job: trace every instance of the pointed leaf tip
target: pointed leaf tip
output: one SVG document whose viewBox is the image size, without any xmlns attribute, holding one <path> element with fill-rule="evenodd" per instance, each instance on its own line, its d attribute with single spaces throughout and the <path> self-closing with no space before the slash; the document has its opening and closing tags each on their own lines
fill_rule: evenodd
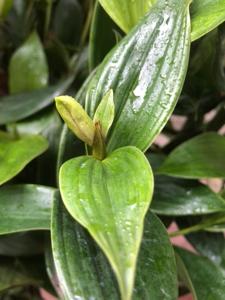
<svg viewBox="0 0 225 300">
<path fill-rule="evenodd" d="M 102 132 L 103 137 L 106 138 L 107 136 L 107 134 L 113 122 L 115 114 L 115 109 L 113 97 L 113 91 L 111 88 L 103 97 L 99 105 L 98 106 L 94 116 L 94 123 L 100 122 L 99 123 L 101 124 Z"/>
<path fill-rule="evenodd" d="M 73 98 L 69 96 L 60 96 L 55 98 L 56 106 L 57 109 L 62 118 L 70 129 L 77 137 L 90 146 L 92 146 L 94 138 L 95 131 L 95 127 L 93 122 L 89 116 L 87 114 L 81 105 Z"/>
</svg>

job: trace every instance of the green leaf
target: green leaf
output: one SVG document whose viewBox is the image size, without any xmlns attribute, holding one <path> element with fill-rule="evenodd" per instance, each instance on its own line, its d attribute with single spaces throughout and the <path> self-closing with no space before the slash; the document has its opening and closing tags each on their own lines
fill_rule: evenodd
<svg viewBox="0 0 225 300">
<path fill-rule="evenodd" d="M 118 31 L 118 27 L 116 25 L 112 20 L 107 14 L 101 6 L 98 1 L 96 1 L 95 8 L 93 14 L 90 32 L 89 47 L 89 66 L 91 70 L 95 69 L 102 61 L 106 55 L 113 47 L 116 43 L 116 31 Z"/>
<path fill-rule="evenodd" d="M 149 14 L 130 32 L 106 58 L 98 69 L 89 87 L 86 104 L 86 110 L 92 118 L 103 96 L 110 89 L 114 91 L 115 114 L 115 120 L 109 133 L 107 149 L 110 153 L 117 148 L 124 146 L 131 145 L 143 150 L 147 149 L 152 142 L 165 125 L 172 112 L 180 94 L 185 76 L 188 62 L 190 42 L 190 24 L 188 10 L 188 5 L 186 0 L 172 0 L 167 3 L 163 0 L 159 0 L 153 7 Z"/>
<path fill-rule="evenodd" d="M 1 187 L 0 190 L 0 234 L 5 234 L 24 231 L 29 230 L 48 230 L 50 227 L 50 213 L 54 195 L 54 189 L 47 187 L 35 185 L 6 185 L 8 186 Z"/>
<path fill-rule="evenodd" d="M 116 0 L 99 0 L 100 3 L 106 11 L 124 32 L 129 32 L 132 27 L 138 23 L 139 19 L 143 16 L 149 11 L 151 7 L 156 1 L 157 0 L 131 0 L 133 1 L 127 0 L 122 0 L 124 1 Z"/>
<path fill-rule="evenodd" d="M 109 130 L 113 122 L 114 118 L 114 108 L 113 95 L 113 91 L 111 90 L 109 90 L 104 96 L 99 105 L 95 113 L 93 121 L 95 122 L 93 123 L 100 123 L 103 136 L 106 138 Z"/>
<path fill-rule="evenodd" d="M 205 257 L 198 256 L 189 252 L 188 251 L 176 248 L 176 250 L 181 258 L 188 272 L 198 300 L 206 299 L 213 300 L 224 300 L 225 280 L 225 276 L 220 269 L 207 258 Z"/>
<path fill-rule="evenodd" d="M 48 148 L 48 144 L 45 138 L 41 136 L 35 135 L 37 136 L 30 136 L 24 137 L 20 139 L 14 140 L 10 140 L 6 141 L 0 137 L 0 185 L 11 179 L 15 176 L 32 160 L 44 152 Z"/>
<path fill-rule="evenodd" d="M 60 199 L 56 199 L 53 206 L 52 223 L 52 241 L 54 261 L 63 292 L 64 296 L 69 299 L 76 296 L 85 299 L 90 299 L 94 298 L 100 300 L 110 299 L 115 300 L 119 300 L 120 298 L 115 280 L 110 267 L 105 257 L 86 231 L 78 223 L 73 220 L 65 209 Z M 159 220 L 154 214 L 150 213 L 146 217 L 144 231 L 137 267 L 137 273 L 133 299 L 138 300 L 148 299 L 157 300 L 166 299 L 177 300 L 177 279 L 174 253 L 165 228 Z"/>
<path fill-rule="evenodd" d="M 199 38 L 215 28 L 225 21 L 225 4 L 224 0 L 194 0 L 191 6 L 192 29 L 191 37 L 193 41 Z"/>
<path fill-rule="evenodd" d="M 69 96 L 60 96 L 55 98 L 56 106 L 57 109 L 59 113 L 67 125 L 74 134 L 81 140 L 90 146 L 94 145 L 93 144 L 94 137 L 95 133 L 95 128 L 94 124 L 92 120 L 87 114 L 81 105 L 73 98 Z"/>
<path fill-rule="evenodd" d="M 225 154 L 225 138 L 215 133 L 204 133 L 185 142 L 172 151 L 165 161 L 158 170 L 158 173 L 167 175 L 172 176 L 186 178 L 212 178 L 216 177 L 221 178 L 225 178 Z"/>
<path fill-rule="evenodd" d="M 135 269 L 138 252 L 142 237 L 144 217 L 149 206 L 153 190 L 153 176 L 149 165 L 145 157 L 139 149 L 132 147 L 125 147 L 115 151 L 105 159 L 101 161 L 89 156 L 84 156 L 72 159 L 63 164 L 60 170 L 59 180 L 60 190 L 64 202 L 67 209 L 74 218 L 89 231 L 92 236 L 103 250 L 108 258 L 117 277 L 120 288 L 122 299 L 130 299 L 132 292 L 135 273 Z"/>
<path fill-rule="evenodd" d="M 70 75 L 64 79 L 59 82 L 58 84 L 47 87 L 36 91 L 25 93 L 8 96 L 2 97 L 0 99 L 0 125 L 18 121 L 30 116 L 35 113 L 39 111 L 53 103 L 55 97 L 63 93 L 70 85 L 74 78 L 74 75 Z"/>
<path fill-rule="evenodd" d="M 209 214 L 217 212 L 225 211 L 225 203 L 224 199 L 217 194 L 210 190 L 207 186 L 201 185 L 196 184 L 191 186 L 185 186 L 185 183 L 181 184 L 174 182 L 169 178 L 157 178 L 160 176 L 156 176 L 155 181 L 154 197 L 151 206 L 152 211 L 158 214 L 163 215 L 173 216 L 194 215 L 198 215 Z"/>
<path fill-rule="evenodd" d="M 13 0 L 0 0 L 0 19 L 6 17 L 12 6 L 13 2 Z"/>
<path fill-rule="evenodd" d="M 44 51 L 40 40 L 36 32 L 33 32 L 24 43 L 24 44 L 20 46 L 13 55 L 10 61 L 9 70 L 9 89 L 12 94 L 25 92 L 40 89 L 44 87 L 48 84 L 48 67 Z"/>
</svg>

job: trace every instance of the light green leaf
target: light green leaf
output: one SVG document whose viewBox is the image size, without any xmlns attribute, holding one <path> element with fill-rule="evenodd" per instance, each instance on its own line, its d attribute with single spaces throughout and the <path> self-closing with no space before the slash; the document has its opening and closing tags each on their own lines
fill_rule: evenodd
<svg viewBox="0 0 225 300">
<path fill-rule="evenodd" d="M 211 178 L 216 177 L 221 178 L 225 178 L 225 138 L 215 133 L 205 133 L 189 140 L 179 146 L 174 150 L 170 154 L 165 161 L 158 170 L 158 173 L 167 175 L 172 176 L 186 178 Z"/>
<path fill-rule="evenodd" d="M 40 40 L 36 32 L 33 32 L 24 43 L 24 44 L 20 46 L 13 55 L 10 61 L 9 70 L 9 83 L 10 93 L 12 94 L 25 92 L 39 89 L 45 87 L 48 83 L 48 67 L 44 51 Z"/>
<path fill-rule="evenodd" d="M 42 186 L 34 185 L 8 185 L 0 188 L 0 235 L 5 234 L 24 231 L 29 230 L 48 230 L 50 226 L 50 214 L 55 190 L 52 188 Z"/>
<path fill-rule="evenodd" d="M 182 259 L 185 266 L 189 274 L 189 276 L 196 293 L 196 299 L 199 300 L 207 299 L 210 300 L 224 300 L 225 282 L 225 276 L 220 269 L 207 258 L 199 256 L 185 250 L 180 249 L 176 248 L 176 251 Z"/>
<path fill-rule="evenodd" d="M 145 15 L 150 9 L 152 5 L 157 1 L 155 0 L 122 0 L 124 1 L 118 0 L 99 0 L 100 3 L 107 12 L 119 27 L 125 32 L 129 32 L 132 27 L 138 23 L 139 19 Z"/>
<path fill-rule="evenodd" d="M 102 135 L 103 133 L 104 138 L 106 138 L 109 130 L 113 122 L 114 118 L 114 108 L 113 95 L 113 91 L 111 90 L 109 90 L 104 96 L 99 105 L 95 113 L 93 121 L 95 122 L 93 123 L 100 123 L 101 127 Z"/>
<path fill-rule="evenodd" d="M 67 125 L 74 134 L 81 140 L 86 143 L 90 146 L 94 145 L 93 144 L 95 132 L 95 127 L 93 122 L 81 105 L 73 98 L 69 96 L 61 96 L 55 98 L 56 106 L 59 113 Z"/>
<path fill-rule="evenodd" d="M 41 136 L 35 135 L 33 136 L 29 136 L 14 140 L 14 139 L 5 140 L 0 138 L 0 185 L 4 183 L 9 180 L 15 176 L 33 159 L 41 154 L 48 148 L 48 144 L 45 138 Z"/>
<path fill-rule="evenodd" d="M 224 0 L 194 0 L 191 6 L 192 31 L 191 35 L 192 41 L 193 41 L 199 38 L 212 30 L 225 21 L 225 4 Z"/>
<path fill-rule="evenodd" d="M 169 1 L 159 0 L 147 15 L 118 45 L 105 59 L 98 69 L 89 87 L 86 102 L 86 108 L 89 115 L 93 117 L 98 106 L 103 96 L 108 90 L 112 89 L 114 93 L 115 113 L 115 120 L 109 133 L 108 140 L 107 149 L 109 153 L 117 148 L 130 145 L 135 146 L 142 150 L 146 150 L 166 124 L 175 106 L 181 91 L 187 68 L 190 44 L 190 23 L 188 9 L 188 4 L 186 0 L 173 0 Z"/>
<path fill-rule="evenodd" d="M 54 261 L 64 297 L 69 299 L 76 296 L 82 299 L 90 299 L 94 298 L 100 300 L 110 299 L 111 300 L 119 300 L 120 298 L 115 280 L 110 267 L 105 257 L 89 235 L 78 223 L 73 220 L 65 209 L 60 199 L 56 199 L 53 206 L 52 223 L 52 232 L 51 230 Z M 135 300 L 141 300 L 146 299 L 159 300 L 164 299 L 173 300 L 177 300 L 177 280 L 176 267 L 173 248 L 170 243 L 166 229 L 156 216 L 149 212 L 145 220 L 144 233 L 137 265 L 137 273 L 133 298 Z"/>
<path fill-rule="evenodd" d="M 199 38 L 212 30 L 225 21 L 225 5 L 224 0 L 193 0 L 191 4 L 191 19 L 192 27 L 191 40 L 193 41 Z M 120 28 L 127 34 L 148 11 L 152 9 L 153 4 L 160 0 L 122 0 L 124 1 L 116 0 L 99 0 L 104 9 Z M 171 2 L 170 0 L 167 2 Z"/>
<path fill-rule="evenodd" d="M 125 147 L 115 151 L 102 162 L 92 157 L 84 156 L 72 159 L 63 164 L 60 170 L 59 180 L 60 190 L 65 206 L 73 217 L 88 230 L 107 256 L 114 271 L 117 277 L 120 288 L 121 294 L 123 300 L 129 300 L 132 294 L 137 256 L 142 237 L 144 218 L 150 203 L 153 190 L 153 176 L 148 162 L 140 150 L 134 147 Z"/>
</svg>

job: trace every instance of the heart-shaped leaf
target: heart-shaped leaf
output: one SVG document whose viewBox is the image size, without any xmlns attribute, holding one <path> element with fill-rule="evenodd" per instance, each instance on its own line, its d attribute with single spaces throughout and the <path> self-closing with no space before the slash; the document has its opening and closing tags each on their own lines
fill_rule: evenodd
<svg viewBox="0 0 225 300">
<path fill-rule="evenodd" d="M 150 12 L 118 45 L 106 58 L 98 69 L 94 77 L 89 86 L 86 102 L 86 108 L 89 115 L 93 117 L 98 106 L 102 98 L 111 88 L 114 92 L 115 114 L 115 119 L 108 136 L 107 150 L 110 152 L 120 147 L 131 145 L 143 150 L 147 149 L 164 126 L 172 112 L 180 94 L 185 76 L 189 57 L 190 37 L 190 24 L 187 0 L 172 0 L 168 1 L 160 0 L 153 7 Z"/>
<path fill-rule="evenodd" d="M 40 40 L 37 33 L 33 32 L 28 38 L 22 46 L 16 50 L 12 57 L 10 61 L 9 72 L 9 85 L 11 93 L 20 93 L 34 90 L 42 88 L 46 86 L 48 82 L 48 67 L 44 51 Z"/>
<path fill-rule="evenodd" d="M 143 0 L 126 0 L 120 1 L 122 0 L 99 0 L 100 3 L 107 12 L 115 22 L 124 32 L 128 32 L 132 27 L 138 23 L 139 19 L 147 13 L 151 7 L 156 1 L 157 0 L 147 0 L 149 1 Z"/>
<path fill-rule="evenodd" d="M 18 174 L 29 162 L 42 153 L 47 149 L 48 145 L 46 139 L 41 136 L 35 135 L 37 136 L 29 136 L 19 139 L 14 140 L 14 139 L 7 138 L 0 136 L 0 185 L 4 183 L 12 178 Z"/>
<path fill-rule="evenodd" d="M 8 185 L 0 188 L 0 217 L 0 235 L 5 234 L 24 231 L 29 230 L 39 230 L 41 229 L 48 230 L 50 226 L 50 220 L 51 208 L 53 200 L 55 189 L 48 187 L 41 186 L 37 185 Z"/>
<path fill-rule="evenodd" d="M 64 297 L 70 299 L 76 297 L 83 300 L 91 299 L 106 300 L 104 299 L 116 300 L 120 299 L 116 283 L 110 267 L 105 257 L 100 249 L 89 235 L 67 212 L 60 198 L 56 198 L 53 205 L 51 234 L 52 240 L 52 246 L 55 265 L 60 284 Z M 177 280 L 176 267 L 173 248 L 170 243 L 166 229 L 158 218 L 149 211 L 145 219 L 144 233 L 137 265 L 137 274 L 132 299 L 137 300 L 159 300 L 163 299 L 172 300 L 177 300 Z M 53 276 L 54 281 L 57 276 Z"/>
<path fill-rule="evenodd" d="M 135 275 L 135 269 L 138 252 L 142 237 L 144 217 L 149 206 L 151 200 L 153 188 L 153 176 L 148 162 L 142 152 L 134 147 L 125 147 L 115 151 L 105 159 L 101 161 L 89 156 L 84 156 L 72 159 L 63 164 L 60 170 L 59 181 L 61 194 L 66 207 L 72 216 L 82 225 L 87 229 L 103 250 L 108 258 L 117 277 L 121 292 L 122 299 L 130 299 L 132 292 Z"/>
<path fill-rule="evenodd" d="M 215 133 L 206 133 L 195 137 L 189 140 L 182 144 L 172 151 L 168 157 L 158 170 L 158 173 L 173 176 L 185 178 L 209 178 L 213 177 L 217 178 L 225 178 L 225 137 L 219 135 Z"/>
</svg>

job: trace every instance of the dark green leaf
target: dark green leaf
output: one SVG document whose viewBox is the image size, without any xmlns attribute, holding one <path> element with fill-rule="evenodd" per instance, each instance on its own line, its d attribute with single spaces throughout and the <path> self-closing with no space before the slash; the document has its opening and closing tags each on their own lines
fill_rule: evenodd
<svg viewBox="0 0 225 300">
<path fill-rule="evenodd" d="M 9 86 L 11 94 L 26 92 L 34 90 L 40 89 L 46 86 L 48 82 L 48 67 L 46 59 L 41 42 L 36 32 L 33 32 L 21 47 L 16 50 L 12 57 L 10 61 L 9 70 Z"/>
<path fill-rule="evenodd" d="M 53 254 L 57 271 L 63 292 L 65 297 L 70 298 L 76 296 L 83 300 L 94 298 L 100 300 L 110 299 L 115 300 L 120 299 L 115 280 L 110 267 L 105 257 L 101 251 L 83 228 L 71 218 L 63 206 L 60 199 L 56 199 L 53 206 L 52 225 L 52 232 Z M 154 300 L 169 299 L 173 300 L 177 299 L 177 283 L 176 268 L 173 250 L 169 241 L 167 233 L 164 227 L 157 217 L 150 213 L 146 216 L 144 235 L 139 256 L 137 268 L 137 276 L 133 299 L 138 300 Z"/>
<path fill-rule="evenodd" d="M 217 194 L 212 191 L 206 186 L 202 185 L 188 186 L 174 182 L 169 178 L 165 178 L 161 179 L 156 176 L 155 181 L 155 186 L 153 200 L 151 205 L 151 209 L 158 214 L 171 216 L 194 215 L 210 214 L 212 213 L 224 211 L 225 213 L 225 203 L 224 199 Z"/>
<path fill-rule="evenodd" d="M 71 75 L 61 81 L 56 85 L 51 86 L 35 91 L 21 94 L 2 97 L 0 99 L 0 125 L 14 122 L 28 117 L 44 108 L 52 103 L 55 97 L 63 93 L 70 85 L 74 78 L 74 75 Z"/>
<path fill-rule="evenodd" d="M 106 13 L 97 1 L 96 2 L 95 9 L 93 15 L 91 27 L 89 46 L 89 64 L 91 71 L 100 64 L 106 55 L 113 47 L 116 43 L 116 39 L 115 30 L 117 30 L 117 26 Z"/>
<path fill-rule="evenodd" d="M 98 69 L 89 87 L 87 98 L 87 111 L 92 118 L 96 109 L 103 96 L 109 89 L 113 89 L 115 106 L 115 120 L 109 135 L 107 149 L 110 152 L 117 148 L 128 145 L 133 145 L 143 150 L 147 149 L 154 139 L 165 125 L 172 112 L 180 94 L 186 72 L 189 54 L 190 40 L 190 24 L 187 1 L 173 0 L 167 2 L 160 0 L 153 7 L 149 14 L 130 32 L 106 58 Z"/>
<path fill-rule="evenodd" d="M 4 234 L 17 232 L 29 230 L 48 230 L 50 226 L 50 214 L 55 190 L 52 188 L 42 186 L 30 185 L 8 185 L 0 188 L 0 235 Z"/>
<path fill-rule="evenodd" d="M 195 255 L 185 250 L 180 249 L 176 249 L 184 264 L 188 272 L 194 288 L 196 293 L 197 299 L 200 300 L 206 299 L 211 300 L 224 300 L 225 282 L 225 276 L 220 269 L 207 258 Z"/>
<path fill-rule="evenodd" d="M 194 138 L 182 144 L 172 151 L 168 157 L 158 170 L 158 173 L 177 177 L 188 178 L 209 178 L 213 177 L 224 178 L 225 176 L 225 154 L 225 138 L 215 133 L 205 133 Z"/>
<path fill-rule="evenodd" d="M 60 170 L 59 179 L 60 191 L 66 207 L 72 216 L 89 231 L 92 236 L 103 250 L 108 258 L 117 277 L 120 288 L 122 299 L 130 299 L 134 283 L 136 261 L 143 230 L 143 223 L 145 215 L 151 200 L 153 189 L 153 178 L 150 166 L 142 152 L 134 147 L 124 147 L 115 151 L 109 156 L 102 161 L 100 161 L 90 156 L 84 156 L 72 159 L 63 164 Z"/>
<path fill-rule="evenodd" d="M 6 141 L 0 137 L 0 185 L 4 183 L 9 180 L 15 176 L 32 160 L 44 152 L 48 148 L 48 144 L 46 139 L 38 135 L 29 136 L 14 140 L 14 139 Z"/>
</svg>

